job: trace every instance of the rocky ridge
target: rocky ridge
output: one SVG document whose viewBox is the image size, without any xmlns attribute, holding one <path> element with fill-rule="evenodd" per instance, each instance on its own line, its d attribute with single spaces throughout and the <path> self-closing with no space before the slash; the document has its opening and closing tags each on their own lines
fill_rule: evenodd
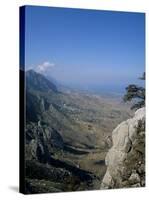
<svg viewBox="0 0 149 200">
<path fill-rule="evenodd" d="M 112 133 L 112 139 L 113 145 L 111 149 L 109 151 L 106 156 L 105 162 L 107 166 L 107 170 L 105 175 L 102 181 L 101 188 L 102 189 L 133 187 L 141 187 L 145 186 L 145 108 L 138 109 L 135 113 L 134 117 L 123 122 L 116 127 Z"/>
</svg>

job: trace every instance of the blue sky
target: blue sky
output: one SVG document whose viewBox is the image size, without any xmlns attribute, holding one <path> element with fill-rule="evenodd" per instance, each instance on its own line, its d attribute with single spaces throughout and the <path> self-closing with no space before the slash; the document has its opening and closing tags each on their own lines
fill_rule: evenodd
<svg viewBox="0 0 149 200">
<path fill-rule="evenodd" d="M 139 76 L 144 72 L 145 62 L 145 15 L 142 13 L 114 12 L 110 11 L 100 11 L 75 9 L 53 8 L 46 7 L 28 6 L 26 10 L 25 55 L 25 61 L 26 69 L 32 68 L 42 73 L 49 74 L 60 82 L 66 85 L 80 87 L 85 89 L 98 87 L 115 88 L 123 87 L 128 84 L 136 81 Z"/>
</svg>

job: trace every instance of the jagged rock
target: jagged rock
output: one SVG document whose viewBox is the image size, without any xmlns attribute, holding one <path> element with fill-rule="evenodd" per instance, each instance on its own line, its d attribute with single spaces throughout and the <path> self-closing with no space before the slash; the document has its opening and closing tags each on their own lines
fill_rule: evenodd
<svg viewBox="0 0 149 200">
<path fill-rule="evenodd" d="M 50 154 L 56 151 L 61 151 L 59 150 L 63 149 L 64 144 L 63 139 L 60 134 L 59 132 L 52 128 L 51 127 L 43 126 L 39 123 L 41 122 L 39 120 L 38 123 L 39 124 L 31 123 L 26 126 L 26 160 L 33 160 L 31 159 L 37 160 L 41 162 L 47 162 L 48 159 L 49 161 Z"/>
<path fill-rule="evenodd" d="M 139 183 L 140 183 L 140 178 L 138 173 L 134 172 L 133 172 L 129 178 L 129 182 L 133 184 L 133 185 Z"/>
<path fill-rule="evenodd" d="M 109 149 L 110 148 L 112 147 L 112 140 L 111 136 L 108 136 L 105 138 L 105 142 Z"/>
<path fill-rule="evenodd" d="M 123 122 L 115 128 L 115 129 L 112 134 L 112 139 L 113 145 L 112 147 L 107 154 L 105 161 L 105 162 L 107 166 L 107 170 L 105 175 L 102 181 L 101 188 L 102 189 L 114 188 L 129 187 L 137 187 L 144 186 L 145 184 L 145 129 L 145 108 L 141 108 L 135 112 L 135 116 L 134 117 Z"/>
</svg>

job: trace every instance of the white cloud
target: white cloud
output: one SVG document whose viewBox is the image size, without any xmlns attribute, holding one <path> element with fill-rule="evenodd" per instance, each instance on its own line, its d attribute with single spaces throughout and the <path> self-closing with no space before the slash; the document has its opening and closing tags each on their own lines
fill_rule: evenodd
<svg viewBox="0 0 149 200">
<path fill-rule="evenodd" d="M 46 72 L 50 69 L 56 66 L 55 65 L 55 64 L 48 61 L 46 61 L 41 64 L 37 66 L 35 70 L 38 72 L 42 73 Z"/>
</svg>

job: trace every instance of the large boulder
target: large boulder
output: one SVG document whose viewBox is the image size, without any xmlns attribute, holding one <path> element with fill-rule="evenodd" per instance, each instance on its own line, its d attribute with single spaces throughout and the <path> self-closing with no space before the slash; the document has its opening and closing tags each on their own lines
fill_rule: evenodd
<svg viewBox="0 0 149 200">
<path fill-rule="evenodd" d="M 115 128 L 113 132 L 112 133 L 112 139 L 113 145 L 112 147 L 107 154 L 105 161 L 107 166 L 107 170 L 105 175 L 102 181 L 101 188 L 102 189 L 116 188 L 133 187 L 138 187 L 145 186 L 145 108 L 138 109 L 135 113 L 134 117 L 123 122 Z"/>
</svg>

